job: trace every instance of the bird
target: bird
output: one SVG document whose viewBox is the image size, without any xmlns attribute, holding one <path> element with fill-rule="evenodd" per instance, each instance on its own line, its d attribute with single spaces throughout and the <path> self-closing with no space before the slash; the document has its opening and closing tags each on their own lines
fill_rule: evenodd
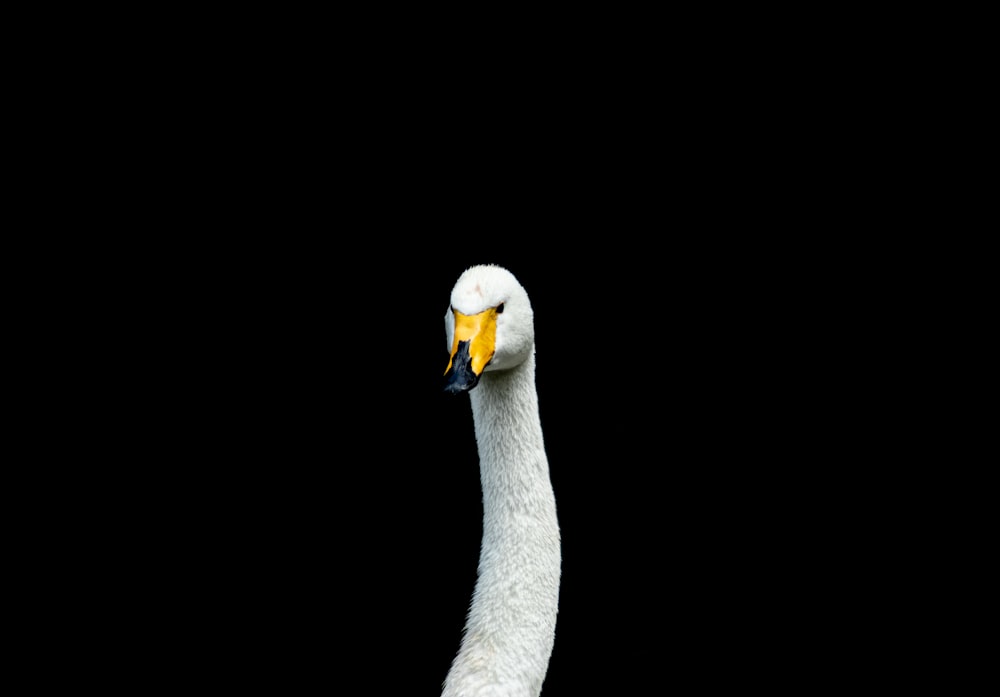
<svg viewBox="0 0 1000 697">
<path fill-rule="evenodd" d="M 469 394 L 478 454 L 482 496 L 483 526 L 476 580 L 459 647 L 442 685 L 442 697 L 536 697 L 541 694 L 554 646 L 561 576 L 561 535 L 540 417 L 536 380 L 534 312 L 526 290 L 510 270 L 495 264 L 471 265 L 460 274 L 452 290 L 445 320 L 448 355 L 444 391 L 453 395 Z"/>
</svg>

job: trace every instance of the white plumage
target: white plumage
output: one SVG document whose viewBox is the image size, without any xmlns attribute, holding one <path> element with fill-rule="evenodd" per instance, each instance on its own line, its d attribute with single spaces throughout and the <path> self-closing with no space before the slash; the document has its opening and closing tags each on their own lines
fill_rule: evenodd
<svg viewBox="0 0 1000 697">
<path fill-rule="evenodd" d="M 442 697 L 536 697 L 541 692 L 554 642 L 561 567 L 560 535 L 539 414 L 536 388 L 533 311 L 526 291 L 508 270 L 491 264 L 469 267 L 456 282 L 445 319 L 450 361 L 447 372 L 449 392 L 469 391 L 478 450 L 483 500 L 483 533 L 477 579 L 461 644 L 444 683 Z"/>
</svg>

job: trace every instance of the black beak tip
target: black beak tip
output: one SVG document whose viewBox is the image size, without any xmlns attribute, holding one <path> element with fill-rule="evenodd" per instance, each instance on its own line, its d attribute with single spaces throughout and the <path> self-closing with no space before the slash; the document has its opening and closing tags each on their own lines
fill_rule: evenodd
<svg viewBox="0 0 1000 697">
<path fill-rule="evenodd" d="M 458 394 L 473 389 L 478 383 L 480 377 L 471 369 L 471 358 L 469 354 L 469 341 L 463 341 L 459 343 L 455 354 L 452 359 L 450 370 L 446 373 L 446 383 L 444 389 L 448 394 Z"/>
<path fill-rule="evenodd" d="M 478 384 L 479 376 L 468 370 L 453 370 L 448 373 L 444 389 L 445 392 L 451 394 L 459 394 L 471 390 Z"/>
<path fill-rule="evenodd" d="M 468 389 L 450 380 L 444 387 L 444 392 L 451 394 L 460 394 Z"/>
</svg>

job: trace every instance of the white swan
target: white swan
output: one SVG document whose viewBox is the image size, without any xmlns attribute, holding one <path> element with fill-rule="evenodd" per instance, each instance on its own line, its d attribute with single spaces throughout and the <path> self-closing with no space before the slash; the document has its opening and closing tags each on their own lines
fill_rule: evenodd
<svg viewBox="0 0 1000 697">
<path fill-rule="evenodd" d="M 483 496 L 483 532 L 477 579 L 461 645 L 444 682 L 442 697 L 534 697 L 540 694 L 553 648 L 561 568 L 560 534 L 539 414 L 535 378 L 533 311 L 526 291 L 509 271 L 493 264 L 469 267 L 455 283 L 445 321 L 450 358 L 446 372 L 446 391 L 458 393 L 470 390 Z"/>
</svg>

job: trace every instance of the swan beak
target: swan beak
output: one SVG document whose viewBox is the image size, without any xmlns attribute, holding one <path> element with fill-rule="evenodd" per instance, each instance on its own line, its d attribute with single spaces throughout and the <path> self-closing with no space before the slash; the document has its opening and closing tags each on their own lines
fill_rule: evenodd
<svg viewBox="0 0 1000 697">
<path fill-rule="evenodd" d="M 494 355 L 495 345 L 497 312 L 495 307 L 474 315 L 465 315 L 453 309 L 455 320 L 454 338 L 448 365 L 445 372 L 447 379 L 445 391 L 454 394 L 470 390 L 477 385 L 480 377 Z"/>
</svg>

